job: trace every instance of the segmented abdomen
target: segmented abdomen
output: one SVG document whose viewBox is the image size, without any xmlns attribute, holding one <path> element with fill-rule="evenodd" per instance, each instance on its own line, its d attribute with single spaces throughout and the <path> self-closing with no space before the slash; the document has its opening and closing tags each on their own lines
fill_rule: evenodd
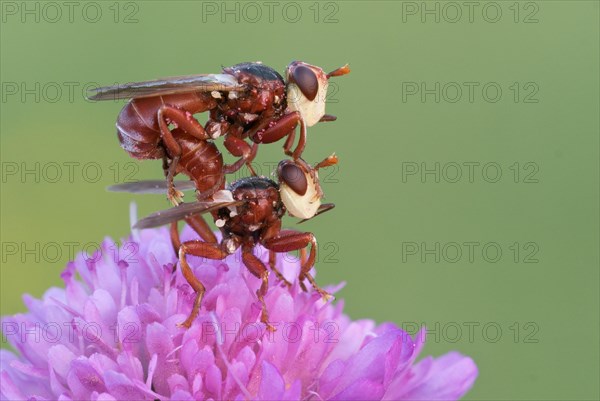
<svg viewBox="0 0 600 401">
<path fill-rule="evenodd" d="M 225 188 L 225 176 L 223 172 L 223 158 L 221 154 L 214 143 L 199 140 L 186 134 L 179 130 L 174 130 L 175 136 L 182 149 L 182 154 L 178 166 L 178 172 L 189 176 L 195 183 L 199 200 L 208 197 L 217 191 Z"/>
<path fill-rule="evenodd" d="M 125 150 L 133 157 L 139 159 L 157 159 L 166 156 L 169 160 L 173 160 L 173 156 L 163 145 L 157 117 L 158 111 L 162 105 L 167 104 L 187 110 L 192 113 L 204 111 L 213 107 L 214 100 L 208 95 L 186 94 L 133 99 L 122 109 L 117 121 L 117 131 L 121 146 Z M 225 187 L 225 177 L 223 171 L 223 157 L 214 143 L 196 138 L 186 133 L 180 128 L 171 129 L 174 138 L 181 148 L 181 154 L 176 172 L 189 176 L 194 182 L 200 199 L 207 198 L 217 191 Z"/>
<path fill-rule="evenodd" d="M 157 119 L 157 110 L 162 105 L 162 101 L 160 97 L 150 98 L 134 99 L 124 106 L 120 113 L 116 123 L 117 129 L 117 134 L 122 148 L 128 152 L 133 157 L 139 159 L 155 159 L 162 158 L 165 154 L 164 146 L 160 145 L 161 139 Z"/>
</svg>

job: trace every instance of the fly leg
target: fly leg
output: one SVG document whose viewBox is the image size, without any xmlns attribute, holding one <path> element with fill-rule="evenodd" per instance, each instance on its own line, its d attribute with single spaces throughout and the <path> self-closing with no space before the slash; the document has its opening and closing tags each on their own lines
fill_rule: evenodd
<svg viewBox="0 0 600 401">
<path fill-rule="evenodd" d="M 220 260 L 225 259 L 228 255 L 222 244 L 214 244 L 197 241 L 188 241 L 183 243 L 179 249 L 179 262 L 183 275 L 192 288 L 196 293 L 194 304 L 191 312 L 187 319 L 177 326 L 189 328 L 199 313 L 203 296 L 205 292 L 205 287 L 195 275 L 187 262 L 186 257 L 189 254 L 210 259 Z"/>
<path fill-rule="evenodd" d="M 185 217 L 184 221 L 200 236 L 204 242 L 216 244 L 217 243 L 217 239 L 210 227 L 202 215 L 193 215 Z M 170 232 L 171 242 L 176 255 L 177 255 L 181 245 L 181 241 L 178 226 L 178 222 L 172 222 L 170 226 Z"/>
<path fill-rule="evenodd" d="M 186 132 L 188 134 L 200 140 L 206 140 L 210 138 L 200 123 L 194 118 L 192 114 L 184 110 L 168 105 L 164 105 L 159 108 L 157 115 L 162 140 L 172 159 L 169 165 L 167 173 L 167 181 L 168 189 L 167 196 L 170 202 L 175 206 L 182 202 L 183 198 L 183 193 L 175 188 L 173 180 L 177 172 L 177 168 L 182 151 L 180 146 L 173 134 L 167 125 L 172 124 Z"/>
<path fill-rule="evenodd" d="M 300 158 L 304 149 L 306 144 L 307 134 L 307 130 L 305 122 L 301 118 L 300 123 L 300 135 L 299 139 L 298 144 L 292 155 L 293 159 L 296 160 Z"/>
<path fill-rule="evenodd" d="M 260 143 L 273 143 L 287 136 L 287 138 L 284 144 L 284 153 L 287 155 L 293 155 L 295 160 L 300 157 L 305 145 L 306 139 L 306 128 L 298 112 L 293 112 L 287 114 L 280 118 L 271 126 L 262 130 L 260 130 L 253 135 L 253 141 Z M 299 122 L 301 125 L 301 136 L 297 147 L 295 151 L 291 153 L 291 148 L 294 142 L 295 136 L 295 129 Z"/>
<path fill-rule="evenodd" d="M 268 289 L 268 271 L 262 262 L 252 252 L 253 248 L 250 246 L 243 246 L 242 251 L 242 259 L 244 264 L 254 276 L 262 280 L 262 284 L 256 293 L 261 305 L 261 320 L 266 326 L 267 330 L 272 332 L 276 330 L 269 322 L 269 317 L 268 312 L 264 298 Z"/>
<path fill-rule="evenodd" d="M 256 156 L 257 150 L 257 144 L 255 144 L 251 147 L 245 140 L 233 135 L 228 134 L 225 138 L 224 143 L 227 150 L 235 157 L 241 157 L 238 161 L 231 165 L 225 167 L 225 173 L 231 173 L 237 171 L 245 164 L 248 168 L 253 176 L 256 176 L 256 173 L 252 166 L 252 162 Z"/>
<path fill-rule="evenodd" d="M 278 236 L 265 240 L 263 245 L 268 249 L 277 252 L 287 252 L 304 249 L 310 244 L 311 246 L 310 252 L 308 258 L 302 263 L 299 278 L 300 284 L 306 277 L 313 287 L 322 297 L 325 301 L 333 297 L 324 290 L 318 286 L 314 279 L 309 272 L 313 266 L 316 258 L 316 251 L 317 243 L 313 234 L 308 232 L 299 232 L 288 230 L 286 230 L 281 232 Z"/>
<path fill-rule="evenodd" d="M 297 147 L 292 153 L 291 148 L 295 139 L 295 124 L 293 129 L 290 133 L 284 145 L 284 153 L 289 156 L 292 156 L 294 160 L 300 159 L 306 145 L 307 134 L 307 130 L 306 125 L 304 121 L 296 111 L 297 115 L 296 117 L 297 121 L 295 122 L 300 124 L 300 136 Z"/>
<path fill-rule="evenodd" d="M 300 253 L 299 258 L 301 267 L 302 266 L 304 266 L 307 260 L 307 255 L 306 248 L 302 248 L 301 250 L 300 248 Z M 308 292 L 307 291 L 306 285 L 305 285 L 303 280 L 299 280 L 299 283 L 301 288 L 304 292 Z"/>
<path fill-rule="evenodd" d="M 274 272 L 277 278 L 285 284 L 288 288 L 292 286 L 292 283 L 289 282 L 277 268 L 276 265 L 276 252 L 272 251 L 269 251 L 269 265 L 270 269 Z"/>
<path fill-rule="evenodd" d="M 230 153 L 235 156 L 240 158 L 234 163 L 230 165 L 225 165 L 223 170 L 225 174 L 230 174 L 236 172 L 246 164 L 253 177 L 257 175 L 252 166 L 252 162 L 256 156 L 258 148 L 258 144 L 255 143 L 251 146 L 244 140 L 231 135 L 227 135 L 224 144 Z"/>
</svg>

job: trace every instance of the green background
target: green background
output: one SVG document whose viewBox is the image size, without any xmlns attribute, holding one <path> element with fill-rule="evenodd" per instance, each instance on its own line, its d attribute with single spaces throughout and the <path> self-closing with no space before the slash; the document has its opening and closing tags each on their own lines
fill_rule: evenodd
<svg viewBox="0 0 600 401">
<path fill-rule="evenodd" d="M 424 352 L 436 355 L 455 349 L 474 358 L 481 373 L 467 399 L 599 400 L 598 150 L 599 70 L 598 1 L 477 2 L 471 23 L 466 6 L 455 23 L 455 3 L 427 2 L 429 10 L 439 6 L 439 17 L 422 13 L 423 3 L 381 1 L 297 2 L 303 15 L 294 23 L 296 6 L 280 1 L 270 22 L 266 3 L 257 1 L 263 15 L 254 23 L 255 10 L 230 1 L 226 7 L 239 7 L 239 23 L 233 15 L 206 15 L 206 7 L 224 7 L 221 2 L 138 1 L 116 5 L 120 12 L 115 23 L 115 2 L 99 2 L 102 18 L 94 24 L 94 9 L 80 2 L 70 23 L 66 7 L 56 23 L 54 10 L 40 8 L 39 16 L 15 14 L 3 1 L 1 36 L 1 135 L 3 174 L 1 197 L 2 242 L 49 249 L 48 243 L 97 242 L 107 235 L 118 239 L 128 234 L 129 195 L 105 192 L 104 188 L 131 173 L 135 179 L 160 178 L 160 161 L 131 162 L 115 137 L 114 124 L 121 102 L 90 103 L 81 94 L 85 83 L 111 84 L 173 75 L 218 72 L 222 66 L 257 59 L 283 72 L 288 62 L 297 58 L 321 66 L 328 71 L 349 62 L 353 73 L 335 80 L 336 92 L 329 97 L 328 113 L 338 115 L 338 121 L 311 128 L 305 158 L 313 163 L 336 150 L 341 161 L 339 170 L 331 170 L 322 186 L 336 210 L 303 226 L 314 232 L 323 248 L 317 270 L 319 283 L 348 282 L 341 294 L 350 317 L 395 322 L 409 328 L 422 323 L 438 331 L 430 335 Z M 69 258 L 65 247 L 53 264 L 54 253 L 36 263 L 34 256 L 3 254 L 1 273 L 1 315 L 23 311 L 22 292 L 40 296 L 49 285 L 62 285 L 58 275 Z M 161 196 L 136 196 L 140 216 L 168 205 Z M 262 146 L 257 159 L 270 164 L 282 158 L 280 145 Z M 424 83 L 431 89 L 440 82 L 439 103 L 433 95 L 408 95 L 405 90 Z M 432 169 L 439 162 L 441 176 L 438 183 L 432 174 L 403 176 L 413 165 Z M 12 166 L 32 168 L 40 162 L 40 182 L 33 176 L 7 175 Z M 470 183 L 464 166 L 461 178 L 453 184 L 454 166 L 480 162 Z M 455 263 L 454 243 L 478 242 L 471 263 L 465 249 Z M 92 168 L 84 180 L 81 167 L 92 161 L 101 167 L 102 177 L 95 183 Z M 43 177 L 53 175 L 50 162 L 62 165 L 62 178 L 53 184 Z M 484 256 L 480 250 L 488 243 L 497 243 L 503 254 L 495 264 L 493 248 Z M 40 99 L 21 94 L 21 83 L 32 89 L 38 82 Z M 486 163 L 501 167 L 502 177 L 493 184 L 494 170 L 481 171 Z M 440 261 L 422 251 L 440 244 Z M 68 162 L 77 162 L 72 183 L 67 180 Z M 464 82 L 478 82 L 471 102 Z M 416 256 L 405 253 L 413 242 L 418 248 Z M 502 96 L 493 103 L 495 86 L 502 88 Z M 454 103 L 456 84 L 464 91 Z M 68 85 L 75 85 L 73 99 L 69 98 Z M 56 84 L 63 90 L 54 103 Z M 129 13 L 138 22 L 123 23 Z M 20 93 L 9 95 L 16 82 Z M 457 325 L 463 331 L 455 342 Z M 494 343 L 498 326 L 503 332 Z M 470 339 L 468 324 L 475 328 Z"/>
</svg>

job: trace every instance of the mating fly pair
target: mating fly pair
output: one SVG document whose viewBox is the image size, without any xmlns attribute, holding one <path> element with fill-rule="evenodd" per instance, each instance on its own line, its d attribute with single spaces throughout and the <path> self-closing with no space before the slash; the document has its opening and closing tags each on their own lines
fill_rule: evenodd
<svg viewBox="0 0 600 401">
<path fill-rule="evenodd" d="M 325 103 L 329 78 L 346 74 L 350 71 L 347 65 L 326 74 L 321 68 L 295 60 L 286 69 L 286 81 L 274 69 L 260 63 L 243 63 L 224 68 L 222 74 L 203 74 L 100 88 L 94 90 L 89 100 L 131 99 L 123 108 L 117 120 L 117 133 L 122 147 L 133 157 L 139 159 L 162 159 L 168 188 L 167 196 L 174 205 L 181 203 L 183 194 L 175 188 L 173 180 L 176 174 L 183 173 L 195 182 L 198 200 L 210 199 L 213 194 L 225 187 L 225 175 L 237 171 L 245 164 L 250 169 L 259 144 L 276 142 L 285 137 L 284 152 L 295 160 L 300 158 L 306 144 L 307 128 L 321 121 L 332 121 L 336 118 L 325 114 Z M 231 165 L 225 165 L 222 156 L 212 140 L 224 135 L 224 146 L 231 154 L 239 159 Z M 208 120 L 203 128 L 193 114 L 209 112 Z M 292 151 L 295 140 L 295 128 L 300 124 L 300 136 L 296 148 Z M 252 146 L 245 140 L 250 139 Z"/>
<path fill-rule="evenodd" d="M 333 121 L 336 117 L 325 115 L 325 98 L 329 77 L 347 74 L 350 70 L 346 65 L 326 75 L 321 68 L 294 61 L 287 68 L 287 84 L 275 70 L 258 63 L 243 63 L 224 69 L 222 74 L 190 76 L 97 89 L 91 99 L 98 100 L 132 98 L 122 110 L 117 122 L 117 130 L 122 147 L 134 157 L 142 159 L 162 158 L 166 178 L 166 188 L 155 181 L 119 185 L 111 189 L 132 192 L 154 192 L 162 187 L 175 207 L 149 216 L 137 223 L 136 228 L 147 228 L 171 223 L 172 240 L 184 276 L 197 294 L 192 311 L 182 326 L 189 327 L 199 312 L 205 288 L 194 275 L 186 259 L 187 254 L 213 259 L 223 259 L 241 248 L 243 264 L 263 282 L 256 294 L 262 305 L 261 320 L 271 329 L 264 299 L 268 286 L 268 269 L 252 252 L 258 243 L 269 250 L 269 266 L 279 278 L 289 284 L 277 270 L 275 264 L 276 253 L 300 250 L 304 254 L 307 247 L 311 246 L 308 258 L 303 258 L 299 279 L 302 289 L 306 278 L 325 299 L 330 296 L 317 285 L 309 273 L 316 259 L 316 241 L 312 233 L 283 230 L 281 220 L 286 212 L 304 221 L 333 208 L 334 204 L 321 204 L 322 192 L 318 178 L 318 169 L 336 164 L 339 160 L 333 154 L 313 167 L 300 158 L 306 144 L 306 127 L 321 121 Z M 275 142 L 285 137 L 284 153 L 292 157 L 279 163 L 277 171 L 278 182 L 254 174 L 250 164 L 256 155 L 258 144 Z M 180 204 L 183 195 L 172 180 L 177 173 L 187 174 L 192 180 L 189 186 L 196 189 L 198 201 Z M 203 240 L 180 242 L 177 227 L 177 220 L 185 220 Z M 221 155 L 212 140 L 224 135 L 226 149 L 240 159 L 231 165 L 225 165 Z M 225 190 L 225 174 L 236 171 L 247 164 L 253 176 L 235 181 Z M 203 217 L 203 213 L 210 213 L 222 234 L 222 241 L 218 241 Z M 192 115 L 203 111 L 209 111 L 209 118 L 204 128 Z M 300 124 L 300 138 L 294 151 L 295 128 Z M 246 138 L 254 143 L 248 146 Z"/>
</svg>

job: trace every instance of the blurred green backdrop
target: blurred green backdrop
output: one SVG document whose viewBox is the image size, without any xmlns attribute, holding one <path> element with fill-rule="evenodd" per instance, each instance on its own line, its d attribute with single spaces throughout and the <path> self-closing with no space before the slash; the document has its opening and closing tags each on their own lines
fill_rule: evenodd
<svg viewBox="0 0 600 401">
<path fill-rule="evenodd" d="M 336 210 L 303 226 L 315 233 L 322 247 L 318 269 L 320 283 L 348 282 L 341 294 L 351 317 L 395 322 L 414 332 L 415 325 L 426 324 L 431 330 L 425 352 L 436 355 L 455 349 L 473 357 L 480 369 L 480 376 L 467 400 L 599 400 L 598 150 L 599 60 L 598 1 L 407 2 L 377 1 L 290 2 L 204 2 L 180 1 L 76 2 L 72 9 L 60 3 L 3 1 L 1 34 L 2 256 L 1 279 L 1 315 L 25 310 L 20 297 L 25 291 L 39 297 L 49 285 L 61 285 L 59 274 L 68 259 L 70 242 L 77 250 L 108 235 L 118 239 L 127 236 L 131 196 L 105 192 L 105 186 L 127 179 L 161 178 L 160 161 L 133 162 L 119 146 L 113 126 L 122 102 L 91 103 L 84 100 L 81 90 L 87 85 L 144 80 L 167 76 L 220 71 L 221 66 L 257 59 L 282 71 L 290 60 L 301 59 L 330 70 L 348 62 L 353 72 L 336 80 L 327 111 L 338 116 L 338 121 L 311 128 L 305 158 L 313 163 L 336 150 L 341 159 L 340 168 L 327 173 L 323 183 L 328 201 L 337 203 Z M 263 173 L 282 156 L 280 145 L 262 146 L 257 157 Z M 140 216 L 169 205 L 161 196 L 137 196 Z"/>
</svg>

